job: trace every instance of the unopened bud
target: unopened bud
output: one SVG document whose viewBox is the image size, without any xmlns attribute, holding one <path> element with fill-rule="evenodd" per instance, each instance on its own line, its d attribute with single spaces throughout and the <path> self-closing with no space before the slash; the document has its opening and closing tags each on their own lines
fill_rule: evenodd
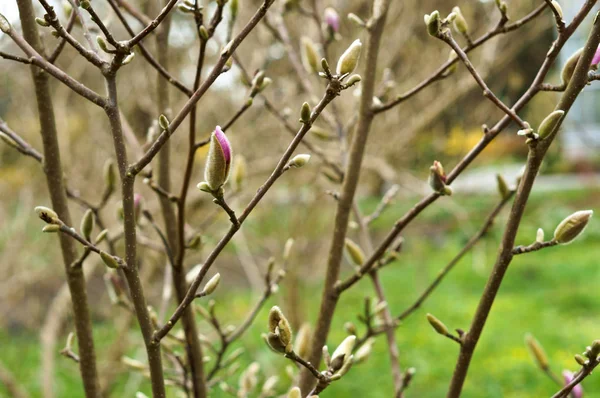
<svg viewBox="0 0 600 398">
<path fill-rule="evenodd" d="M 311 118 L 311 110 L 310 105 L 306 102 L 304 102 L 301 108 L 301 115 L 300 122 L 305 123 L 309 123 Z"/>
<path fill-rule="evenodd" d="M 160 126 L 162 130 L 167 130 L 169 127 L 170 122 L 169 121 L 167 117 L 163 114 L 161 114 L 158 119 L 159 125 Z"/>
<path fill-rule="evenodd" d="M 319 62 L 320 57 L 317 49 L 315 44 L 309 37 L 303 36 L 301 39 L 301 57 L 302 63 L 306 71 L 311 74 L 318 72 L 318 68 Z"/>
<path fill-rule="evenodd" d="M 123 59 L 122 64 L 122 65 L 126 65 L 132 62 L 132 61 L 135 57 L 135 52 L 132 52 L 129 54 Z"/>
<path fill-rule="evenodd" d="M 57 213 L 55 212 L 51 209 L 47 207 L 42 206 L 38 206 L 34 209 L 40 219 L 41 219 L 45 222 L 50 224 L 54 224 L 58 222 L 59 219 Z"/>
<path fill-rule="evenodd" d="M 525 340 L 526 343 L 530 351 L 539 367 L 543 370 L 548 369 L 549 365 L 548 359 L 541 345 L 531 334 L 527 334 Z"/>
<path fill-rule="evenodd" d="M 346 84 L 347 87 L 351 87 L 353 86 L 362 80 L 361 76 L 357 74 L 355 74 L 351 76 L 350 77 L 347 81 Z"/>
<path fill-rule="evenodd" d="M 367 360 L 371 353 L 374 342 L 374 338 L 370 337 L 372 338 L 367 339 L 363 345 L 357 350 L 354 356 L 354 362 L 358 364 L 363 362 Z"/>
<path fill-rule="evenodd" d="M 428 181 L 431 188 L 436 192 L 442 195 L 446 195 L 450 196 L 452 193 L 451 189 L 446 184 L 446 175 L 443 168 L 442 164 L 438 161 L 434 161 L 433 165 L 430 168 L 430 173 Z"/>
<path fill-rule="evenodd" d="M 107 53 L 109 53 L 111 52 L 105 40 L 101 36 L 97 36 L 96 41 L 101 50 L 102 50 Z"/>
<path fill-rule="evenodd" d="M 561 122 L 562 118 L 565 113 L 563 110 L 556 110 L 547 116 L 541 123 L 538 129 L 538 133 L 539 139 L 543 139 L 549 136 L 556 128 L 556 126 Z"/>
<path fill-rule="evenodd" d="M 337 12 L 334 8 L 330 7 L 327 7 L 324 11 L 324 21 L 327 26 L 327 27 L 332 33 L 336 33 L 339 31 L 340 27 L 340 20 L 339 16 Z"/>
<path fill-rule="evenodd" d="M 425 23 L 427 27 L 427 30 L 430 35 L 435 37 L 438 35 L 440 28 L 441 23 L 440 22 L 440 16 L 439 12 L 436 10 L 430 14 L 425 14 L 424 19 Z"/>
<path fill-rule="evenodd" d="M 579 365 L 584 366 L 586 365 L 587 361 L 583 356 L 579 354 L 575 354 L 574 357 L 575 360 Z"/>
<path fill-rule="evenodd" d="M 345 338 L 339 346 L 335 350 L 331 357 L 331 367 L 334 371 L 339 370 L 346 361 L 351 355 L 356 342 L 356 336 L 352 335 Z"/>
<path fill-rule="evenodd" d="M 229 176 L 232 157 L 231 143 L 218 125 L 211 136 L 209 152 L 207 156 L 205 168 L 205 180 L 212 192 L 214 192 L 221 188 L 227 180 Z M 200 187 L 200 183 L 197 188 L 204 190 Z"/>
<path fill-rule="evenodd" d="M 11 26 L 9 22 L 6 17 L 2 14 L 0 14 L 0 31 L 7 34 L 10 33 L 11 29 Z"/>
<path fill-rule="evenodd" d="M 303 358 L 310 354 L 311 334 L 310 324 L 304 322 L 298 331 L 294 346 L 294 351 L 299 357 Z"/>
<path fill-rule="evenodd" d="M 304 166 L 310 160 L 311 156 L 312 155 L 306 154 L 301 154 L 294 156 L 290 161 L 289 166 L 299 168 Z"/>
<path fill-rule="evenodd" d="M 221 278 L 220 273 L 217 273 L 207 282 L 203 290 L 204 295 L 209 295 L 215 291 L 215 290 L 218 286 Z"/>
<path fill-rule="evenodd" d="M 47 233 L 54 233 L 59 231 L 60 229 L 60 225 L 56 224 L 50 224 L 46 225 L 42 228 L 42 232 Z"/>
<path fill-rule="evenodd" d="M 365 260 L 365 255 L 363 251 L 358 244 L 346 237 L 345 242 L 345 247 L 347 251 L 350 258 L 355 265 L 362 265 Z"/>
<path fill-rule="evenodd" d="M 118 268 L 119 264 L 115 257 L 106 252 L 102 251 L 100 251 L 100 256 L 103 261 L 107 267 L 114 269 Z"/>
<path fill-rule="evenodd" d="M 299 387 L 294 387 L 288 392 L 287 397 L 288 398 L 302 398 L 302 396 L 301 391 Z"/>
<path fill-rule="evenodd" d="M 358 39 L 352 43 L 342 55 L 339 59 L 336 69 L 336 73 L 339 75 L 343 75 L 350 74 L 355 70 L 360 56 L 362 44 L 360 40 Z"/>
<path fill-rule="evenodd" d="M 289 259 L 292 248 L 294 244 L 294 239 L 289 237 L 285 244 L 283 254 L 283 260 L 286 261 Z"/>
<path fill-rule="evenodd" d="M 46 20 L 42 18 L 36 17 L 35 20 L 35 22 L 39 25 L 43 27 L 47 27 L 51 25 L 46 21 Z"/>
<path fill-rule="evenodd" d="M 106 239 L 108 233 L 108 229 L 104 229 L 98 234 L 94 240 L 94 242 L 96 245 L 100 243 Z"/>
<path fill-rule="evenodd" d="M 94 217 L 92 209 L 88 209 L 84 214 L 81 221 L 80 228 L 82 234 L 86 240 L 90 241 L 91 235 L 92 229 L 93 231 L 94 221 Z"/>
<path fill-rule="evenodd" d="M 201 25 L 198 29 L 199 34 L 201 38 L 205 41 L 209 39 L 209 35 L 208 31 L 204 25 Z"/>
<path fill-rule="evenodd" d="M 575 70 L 575 68 L 583 51 L 583 47 L 571 55 L 568 59 L 563 67 L 561 74 L 562 81 L 564 85 L 568 84 Z"/>
<path fill-rule="evenodd" d="M 359 26 L 363 27 L 366 25 L 365 21 L 355 14 L 353 13 L 349 13 L 347 16 L 348 19 Z"/>
<path fill-rule="evenodd" d="M 201 243 L 201 236 L 200 234 L 196 234 L 188 241 L 187 246 L 187 247 L 191 249 L 196 250 L 200 247 Z"/>
<path fill-rule="evenodd" d="M 234 191 L 238 191 L 242 188 L 244 181 L 246 177 L 247 168 L 247 164 L 244 156 L 240 155 L 236 155 L 234 160 L 232 172 L 232 182 L 234 186 Z"/>
<path fill-rule="evenodd" d="M 442 335 L 448 335 L 448 329 L 444 323 L 434 316 L 432 314 L 428 313 L 426 317 L 431 326 L 435 329 L 436 332 Z"/>
<path fill-rule="evenodd" d="M 146 370 L 147 366 L 143 363 L 142 362 L 132 358 L 124 356 L 121 360 L 123 364 L 130 368 L 138 370 Z"/>
<path fill-rule="evenodd" d="M 452 10 L 455 15 L 454 22 L 453 20 L 453 25 L 456 31 L 464 35 L 468 35 L 468 25 L 459 7 L 457 6 Z"/>
<path fill-rule="evenodd" d="M 104 164 L 103 173 L 104 178 L 105 188 L 107 192 L 113 192 L 115 185 L 116 180 L 116 176 L 115 165 L 112 159 L 108 159 Z"/>
<path fill-rule="evenodd" d="M 554 8 L 558 14 L 561 20 L 565 17 L 563 17 L 563 12 L 562 8 L 558 2 L 559 1 L 553 0 L 551 2 L 551 3 Z"/>
<path fill-rule="evenodd" d="M 593 214 L 593 210 L 586 210 L 584 211 L 579 211 L 572 214 L 563 220 L 557 227 L 554 233 L 554 240 L 561 244 L 565 244 L 571 242 L 583 232 Z"/>
<path fill-rule="evenodd" d="M 536 235 L 536 242 L 539 243 L 540 243 L 544 242 L 544 238 L 545 236 L 544 232 L 542 228 L 538 228 Z"/>
<path fill-rule="evenodd" d="M 506 199 L 510 194 L 510 190 L 506 181 L 503 177 L 502 175 L 498 174 L 496 175 L 497 183 L 497 188 L 500 195 L 502 199 Z"/>
</svg>

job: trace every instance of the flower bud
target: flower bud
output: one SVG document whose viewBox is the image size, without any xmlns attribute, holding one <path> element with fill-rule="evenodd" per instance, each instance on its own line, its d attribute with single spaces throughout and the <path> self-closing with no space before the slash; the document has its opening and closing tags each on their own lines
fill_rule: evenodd
<svg viewBox="0 0 600 398">
<path fill-rule="evenodd" d="M 289 323 L 287 319 L 283 314 L 278 306 L 273 306 L 269 314 L 269 331 L 277 335 L 282 344 L 285 348 L 286 352 L 291 349 L 292 331 Z"/>
<path fill-rule="evenodd" d="M 426 317 L 431 326 L 435 329 L 436 332 L 442 335 L 447 335 L 448 333 L 448 329 L 445 324 L 438 319 L 434 316 L 432 314 L 428 313 Z"/>
<path fill-rule="evenodd" d="M 113 256 L 106 252 L 102 251 L 100 251 L 100 256 L 103 261 L 107 267 L 114 269 L 119 268 L 119 264 L 117 260 Z"/>
<path fill-rule="evenodd" d="M 592 60 L 591 65 L 593 68 L 597 68 L 600 63 L 600 45 L 596 50 L 594 54 L 594 56 Z"/>
<path fill-rule="evenodd" d="M 544 242 L 544 238 L 545 236 L 544 232 L 542 228 L 538 228 L 536 235 L 536 241 L 537 243 L 541 243 Z"/>
<path fill-rule="evenodd" d="M 218 286 L 221 278 L 220 273 L 217 273 L 207 282 L 202 292 L 206 295 L 209 295 L 215 291 L 215 290 Z"/>
<path fill-rule="evenodd" d="M 302 398 L 302 396 L 301 391 L 299 387 L 294 387 L 288 392 L 287 397 L 288 398 Z"/>
<path fill-rule="evenodd" d="M 425 14 L 424 19 L 425 24 L 426 24 L 429 35 L 436 37 L 438 35 L 441 25 L 440 20 L 440 16 L 439 12 L 436 10 L 429 14 Z"/>
<path fill-rule="evenodd" d="M 575 70 L 575 68 L 583 51 L 583 47 L 571 55 L 568 59 L 563 67 L 561 74 L 562 81 L 564 85 L 568 84 Z"/>
<path fill-rule="evenodd" d="M 289 166 L 299 168 L 304 166 L 310 159 L 311 155 L 307 154 L 301 154 L 294 156 L 290 161 Z"/>
<path fill-rule="evenodd" d="M 38 206 L 34 209 L 40 219 L 41 219 L 45 222 L 51 224 L 57 224 L 59 220 L 57 213 L 52 210 L 52 209 L 42 206 Z"/>
<path fill-rule="evenodd" d="M 105 240 L 108 234 L 108 229 L 104 229 L 98 234 L 94 240 L 94 242 L 96 245 L 100 243 Z"/>
<path fill-rule="evenodd" d="M 102 50 L 107 53 L 109 53 L 111 52 L 105 40 L 101 36 L 97 36 L 96 41 L 101 50 Z"/>
<path fill-rule="evenodd" d="M 211 192 L 216 192 L 228 180 L 232 156 L 231 146 L 228 139 L 219 126 L 218 125 L 211 136 L 209 152 L 207 158 L 205 168 L 205 179 Z M 202 189 L 199 185 L 198 189 Z"/>
<path fill-rule="evenodd" d="M 135 57 L 135 52 L 132 52 L 126 56 L 121 63 L 122 65 L 126 65 L 130 63 Z"/>
<path fill-rule="evenodd" d="M 11 26 L 9 22 L 3 14 L 0 14 L 0 31 L 7 34 L 10 33 L 11 29 Z"/>
<path fill-rule="evenodd" d="M 354 264 L 359 266 L 363 264 L 365 260 L 365 255 L 363 251 L 360 246 L 348 238 L 345 238 L 345 247 L 350 258 Z"/>
<path fill-rule="evenodd" d="M 468 35 L 468 25 L 459 7 L 457 6 L 452 9 L 452 10 L 455 15 L 455 17 L 453 23 L 454 29 L 458 32 L 464 35 Z"/>
<path fill-rule="evenodd" d="M 564 18 L 563 13 L 562 7 L 560 5 L 557 0 L 552 0 L 551 3 L 554 8 L 558 14 L 561 20 Z"/>
<path fill-rule="evenodd" d="M 543 139 L 549 136 L 555 129 L 562 119 L 562 118 L 565 113 L 563 110 L 556 110 L 547 116 L 541 123 L 538 129 L 538 133 L 539 139 Z"/>
<path fill-rule="evenodd" d="M 103 172 L 105 187 L 106 192 L 113 192 L 115 185 L 116 180 L 116 176 L 115 165 L 112 159 L 108 159 L 104 165 Z"/>
<path fill-rule="evenodd" d="M 294 352 L 299 356 L 303 358 L 307 357 L 310 353 L 311 335 L 311 329 L 309 323 L 303 323 L 298 332 L 295 341 L 294 348 Z"/>
<path fill-rule="evenodd" d="M 339 59 L 336 69 L 336 73 L 339 75 L 351 74 L 356 68 L 360 56 L 362 44 L 360 40 L 358 39 L 352 43 L 342 55 Z"/>
<path fill-rule="evenodd" d="M 582 398 L 583 396 L 583 390 L 581 384 L 578 384 L 573 387 L 570 394 L 570 397 L 575 398 Z M 565 386 L 571 383 L 574 380 L 575 374 L 567 370 L 564 370 L 562 373 L 564 380 L 564 382 Z"/>
<path fill-rule="evenodd" d="M 202 40 L 206 41 L 209 39 L 209 35 L 208 31 L 204 25 L 200 25 L 199 29 L 198 27 L 198 32 Z"/>
<path fill-rule="evenodd" d="M 572 214 L 563 220 L 557 227 L 554 233 L 554 240 L 562 245 L 572 241 L 583 232 L 593 214 L 593 210 L 586 210 L 584 211 L 579 211 Z"/>
<path fill-rule="evenodd" d="M 331 368 L 338 371 L 341 367 L 351 355 L 356 342 L 356 336 L 352 335 L 345 338 L 339 346 L 335 350 L 331 357 Z M 341 362 L 342 362 L 338 364 L 335 362 Z"/>
<path fill-rule="evenodd" d="M 201 243 L 201 235 L 197 233 L 189 240 L 186 246 L 190 249 L 196 250 L 200 247 Z"/>
<path fill-rule="evenodd" d="M 305 123 L 309 123 L 311 118 L 311 110 L 310 105 L 306 102 L 304 102 L 301 108 L 301 115 L 300 122 Z"/>
<path fill-rule="evenodd" d="M 35 21 L 38 25 L 42 27 L 47 27 L 51 25 L 46 21 L 46 20 L 42 18 L 37 17 L 36 16 Z"/>
<path fill-rule="evenodd" d="M 366 25 L 365 21 L 355 14 L 353 13 L 349 13 L 347 16 L 348 20 L 349 20 L 357 25 L 361 27 L 363 27 Z"/>
<path fill-rule="evenodd" d="M 575 353 L 574 358 L 579 365 L 584 366 L 587 364 L 587 360 L 581 355 L 580 354 L 576 354 Z"/>
<path fill-rule="evenodd" d="M 234 186 L 234 191 L 239 191 L 242 187 L 243 184 L 246 177 L 247 164 L 244 156 L 240 155 L 236 155 L 234 161 L 232 171 L 232 182 Z"/>
<path fill-rule="evenodd" d="M 375 340 L 371 337 L 372 338 L 367 339 L 363 345 L 357 350 L 354 356 L 354 363 L 361 363 L 366 361 L 370 355 L 371 354 L 373 345 Z"/>
<path fill-rule="evenodd" d="M 231 19 L 235 20 L 237 17 L 238 12 L 239 8 L 239 0 L 231 0 L 230 3 L 230 13 Z"/>
<path fill-rule="evenodd" d="M 531 334 L 527 334 L 525 340 L 528 347 L 536 362 L 541 369 L 544 370 L 548 369 L 549 367 L 548 359 L 545 352 L 540 344 Z"/>
<path fill-rule="evenodd" d="M 438 161 L 434 161 L 433 165 L 430 168 L 430 173 L 428 181 L 432 189 L 436 192 L 442 195 L 446 195 L 450 196 L 452 193 L 451 189 L 446 184 L 446 176 L 442 164 Z"/>
<path fill-rule="evenodd" d="M 506 181 L 503 177 L 502 175 L 498 174 L 496 175 L 497 181 L 497 188 L 500 195 L 502 199 L 506 199 L 510 194 L 510 190 Z"/>
<path fill-rule="evenodd" d="M 286 345 L 283 344 L 278 334 L 270 332 L 266 335 L 265 339 L 270 348 L 271 348 L 276 352 L 282 353 L 286 353 Z"/>
<path fill-rule="evenodd" d="M 159 125 L 162 130 L 167 130 L 169 127 L 170 122 L 169 121 L 167 117 L 163 114 L 162 113 L 159 117 L 158 121 Z"/>
<path fill-rule="evenodd" d="M 308 37 L 302 35 L 301 42 L 301 57 L 302 63 L 306 71 L 310 74 L 318 72 L 319 61 L 320 57 L 317 50 L 316 46 L 312 40 Z"/>
<path fill-rule="evenodd" d="M 88 0 L 81 0 L 79 4 L 82 9 L 88 10 L 91 6 L 90 1 Z"/>
<path fill-rule="evenodd" d="M 143 198 L 141 194 L 136 193 L 135 195 L 134 193 L 134 217 L 137 223 L 137 221 L 138 221 L 143 209 Z"/>
<path fill-rule="evenodd" d="M 91 235 L 92 229 L 93 231 L 94 221 L 94 217 L 93 213 L 91 209 L 88 209 L 84 214 L 81 221 L 80 228 L 82 234 L 86 240 L 90 241 Z"/>
<path fill-rule="evenodd" d="M 47 233 L 54 233 L 59 231 L 60 229 L 60 225 L 56 224 L 48 224 L 43 227 L 42 232 Z"/>
<path fill-rule="evenodd" d="M 335 9 L 331 7 L 327 7 L 324 11 L 324 21 L 327 26 L 327 27 L 332 33 L 336 33 L 339 32 L 340 24 L 340 20 L 339 15 Z"/>
<path fill-rule="evenodd" d="M 177 7 L 179 11 L 185 14 L 191 14 L 195 13 L 195 11 L 193 7 L 191 7 L 184 3 L 180 3 Z"/>
</svg>

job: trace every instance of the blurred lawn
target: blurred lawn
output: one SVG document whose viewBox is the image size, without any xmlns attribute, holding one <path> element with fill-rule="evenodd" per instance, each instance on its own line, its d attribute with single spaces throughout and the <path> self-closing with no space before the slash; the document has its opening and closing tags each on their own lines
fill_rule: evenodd
<svg viewBox="0 0 600 398">
<path fill-rule="evenodd" d="M 530 331 L 542 343 L 551 361 L 552 370 L 558 374 L 564 369 L 576 370 L 573 354 L 580 352 L 594 339 L 600 338 L 598 318 L 598 285 L 600 274 L 600 222 L 597 214 L 582 238 L 571 245 L 553 248 L 515 258 L 506 276 L 472 363 L 463 397 L 548 397 L 559 388 L 536 368 L 524 344 L 524 335 Z M 417 372 L 407 393 L 409 397 L 444 397 L 458 353 L 456 344 L 436 334 L 425 320 L 425 313 L 432 312 L 451 328 L 467 328 L 492 265 L 506 214 L 505 210 L 490 234 L 475 249 L 463 259 L 424 305 L 396 330 L 403 367 L 415 367 Z M 466 221 L 458 220 L 452 206 L 434 206 L 423 214 L 418 227 L 410 227 L 406 232 L 406 243 L 399 261 L 386 268 L 382 274 L 392 312 L 397 314 L 413 302 L 418 294 L 476 230 L 498 199 L 491 197 L 461 197 L 452 198 L 470 218 Z M 534 194 L 516 243 L 530 244 L 538 227 L 543 227 L 549 237 L 559 221 L 574 210 L 599 207 L 598 191 Z M 392 387 L 384 338 L 376 342 L 374 355 L 364 364 L 356 366 L 342 381 L 334 383 L 322 397 L 389 397 Z M 7 331 L 0 331 L 1 359 L 27 387 L 34 397 L 40 396 L 38 335 L 34 332 L 8 335 Z M 276 295 L 269 302 L 242 342 L 248 353 L 243 358 L 246 364 L 254 360 L 261 362 L 263 374 L 280 374 L 281 393 L 291 384 L 283 369 L 290 362 L 266 350 L 260 335 L 265 329 L 267 308 L 279 302 Z M 329 340 L 330 348 L 344 338 L 343 323 L 355 320 L 365 294 L 373 295 L 370 283 L 363 282 L 341 299 Z M 224 284 L 216 296 L 218 313 L 234 324 L 240 320 L 257 298 L 247 292 L 226 291 Z M 57 397 L 81 397 L 81 389 L 76 365 L 67 359 L 57 358 Z M 391 223 L 408 208 L 400 202 L 373 225 L 379 235 L 385 233 Z M 314 320 L 321 289 L 319 281 L 312 281 L 306 288 L 305 300 L 307 309 Z M 109 323 L 96 324 L 95 336 L 100 354 L 115 337 Z M 124 374 L 112 396 L 129 397 L 134 395 L 136 382 Z M 583 383 L 587 397 L 600 397 L 600 376 L 594 374 Z M 373 209 L 377 200 L 368 200 L 363 204 L 366 209 Z M 132 355 L 143 358 L 141 349 L 135 346 Z M 229 396 L 216 388 L 211 396 Z M 149 394 L 148 384 L 143 382 L 141 389 Z M 230 383 L 237 385 L 237 375 Z M 260 229 L 268 234 L 268 227 Z"/>
</svg>

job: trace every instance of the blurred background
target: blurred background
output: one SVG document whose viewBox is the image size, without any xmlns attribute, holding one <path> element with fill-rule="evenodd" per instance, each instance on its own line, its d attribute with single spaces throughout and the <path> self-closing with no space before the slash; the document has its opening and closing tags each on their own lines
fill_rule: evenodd
<svg viewBox="0 0 600 398">
<path fill-rule="evenodd" d="M 544 345 L 554 372 L 578 368 L 572 357 L 600 335 L 598 301 L 600 223 L 593 218 L 584 236 L 572 244 L 517 257 L 510 268 L 474 358 L 465 389 L 464 397 L 548 397 L 560 388 L 537 368 L 523 341 L 530 332 Z M 41 166 L 2 142 L 0 156 L 0 368 L 8 370 L 32 398 L 44 396 L 49 368 L 56 397 L 82 397 L 77 364 L 59 354 L 72 325 L 64 283 L 64 272 L 56 237 L 43 233 L 33 207 L 50 204 Z M 284 393 L 292 383 L 283 368 L 290 363 L 267 350 L 261 338 L 269 306 L 282 305 L 295 327 L 316 319 L 336 202 L 327 192 L 340 190 L 330 168 L 315 156 L 307 166 L 280 179 L 213 267 L 223 278 L 215 296 L 217 313 L 225 324 L 238 325 L 263 292 L 262 278 L 270 256 L 280 263 L 286 239 L 295 238 L 286 278 L 238 345 L 246 350 L 240 361 L 246 365 L 257 360 L 261 365 L 261 378 L 279 374 L 279 392 Z M 482 138 L 482 124 L 494 125 L 503 114 L 483 97 L 468 71 L 460 65 L 455 72 L 402 104 L 378 116 L 371 131 L 358 197 L 364 215 L 373 212 L 387 189 L 398 184 L 400 190 L 388 208 L 371 224 L 376 243 L 389 231 L 394 222 L 427 192 L 428 167 L 437 159 L 449 170 Z M 392 314 L 402 313 L 479 228 L 498 201 L 496 174 L 501 174 L 513 186 L 528 153 L 513 124 L 497 138 L 453 185 L 455 195 L 439 200 L 405 231 L 401 257 L 381 272 Z M 410 397 L 444 397 L 457 355 L 455 345 L 437 335 L 426 322 L 425 313 L 432 312 L 452 328 L 467 328 L 494 261 L 506 214 L 505 210 L 484 239 L 458 265 L 428 301 L 396 330 L 402 367 L 416 367 L 416 375 L 406 395 Z M 600 83 L 588 86 L 573 107 L 538 179 L 516 242 L 526 245 L 534 241 L 537 228 L 544 228 L 548 237 L 563 218 L 576 210 L 597 209 L 600 204 Z M 380 57 L 378 97 L 383 103 L 412 88 L 448 59 L 449 48 L 426 34 L 422 16 L 437 8 L 444 16 L 459 4 L 475 39 L 494 27 L 500 16 L 493 1 L 464 0 L 456 4 L 440 0 L 409 0 L 392 3 Z M 80 196 L 96 203 L 103 184 L 102 169 L 106 159 L 115 158 L 107 122 L 102 110 L 86 102 L 62 85 L 52 82 L 65 178 Z M 518 31 L 498 36 L 468 55 L 491 88 L 506 104 L 513 104 L 530 85 L 555 36 L 554 19 L 548 10 Z M 136 391 L 150 391 L 146 378 L 126 371 L 119 359 L 122 354 L 144 361 L 144 352 L 136 322 L 121 308 L 111 303 L 103 280 L 104 266 L 94 255 L 85 263 L 100 369 L 111 383 L 110 396 L 133 397 Z M 235 153 L 244 155 L 249 165 L 243 188 L 231 196 L 230 205 L 239 212 L 270 173 L 292 137 L 259 97 L 228 132 Z M 272 26 L 262 22 L 236 53 L 246 72 L 264 69 L 274 83 L 263 94 L 296 129 L 298 109 L 305 100 L 315 104 L 299 83 L 284 47 L 273 35 Z M 157 115 L 156 73 L 139 55 L 119 72 L 119 93 L 131 158 L 136 158 Z M 34 147 L 41 150 L 35 98 L 28 66 L 0 59 L 0 117 Z M 246 101 L 248 90 L 238 63 L 234 63 L 199 104 L 197 137 L 204 138 L 219 124 L 225 124 Z M 370 360 L 350 371 L 355 375 L 332 385 L 324 396 L 388 397 L 393 390 L 385 341 L 379 337 Z M 187 269 L 202 262 L 228 227 L 229 221 L 204 193 L 191 189 L 189 225 L 203 236 L 200 250 L 188 253 Z M 169 71 L 187 85 L 192 86 L 198 47 L 193 18 L 174 10 L 170 38 Z M 158 309 L 162 300 L 165 260 L 151 226 L 140 225 L 142 270 L 149 303 Z M 328 48 L 331 66 L 354 39 L 366 37 L 363 31 L 343 16 L 351 12 L 367 18 L 371 2 L 354 0 L 328 0 L 319 5 L 334 7 L 342 18 L 338 39 Z M 375 297 L 370 284 L 362 282 L 341 300 L 329 340 L 333 347 L 346 335 L 343 324 L 355 321 L 365 296 Z M 98 92 L 105 92 L 99 72 L 67 45 L 56 65 Z M 319 31 L 303 13 L 291 11 L 284 16 L 294 49 L 299 49 L 301 35 L 318 41 Z M 540 93 L 519 115 L 535 127 L 555 107 L 559 93 Z M 187 150 L 187 133 L 182 130 L 172 137 L 172 176 L 175 188 L 181 183 Z M 328 139 L 310 133 L 307 139 L 338 163 L 344 148 L 325 123 L 317 123 Z M 586 41 L 590 17 L 564 48 L 547 82 L 559 84 L 561 64 Z M 353 126 L 358 96 L 349 89 L 335 102 L 344 125 Z M 129 38 L 115 15 L 102 0 L 93 4 L 117 38 Z M 162 220 L 157 195 L 139 180 L 136 189 L 156 219 Z M 507 1 L 511 22 L 525 16 L 543 1 Z M 102 212 L 112 236 L 120 232 L 117 195 Z M 222 28 L 208 47 L 205 74 L 216 62 L 226 32 Z M 260 2 L 256 0 L 241 0 L 237 29 L 248 20 Z M 0 10 L 20 30 L 16 2 L 3 0 Z M 587 397 L 600 397 L 600 377 L 594 374 L 583 383 Z M 568 24 L 584 0 L 560 1 Z M 199 151 L 192 184 L 201 182 L 206 148 Z M 187 98 L 171 87 L 171 108 L 176 114 Z M 132 3 L 149 15 L 155 15 L 155 0 L 137 0 Z M 0 35 L 0 51 L 21 54 L 6 35 Z M 67 18 L 66 1 L 52 1 L 64 25 Z M 48 29 L 40 29 L 48 49 L 57 42 Z M 79 220 L 85 209 L 72 202 L 73 220 Z M 315 76 L 311 83 L 319 95 L 324 90 L 323 81 Z M 198 316 L 199 327 L 210 337 L 211 328 Z M 211 396 L 229 396 L 215 387 Z M 208 16 L 216 5 L 205 0 Z M 235 386 L 238 373 L 226 380 Z M 84 40 L 76 25 L 73 35 Z M 145 44 L 153 53 L 154 39 Z M 8 396 L 0 382 L 0 396 Z M 348 261 L 343 272 L 353 272 Z M 131 18 L 135 30 L 142 26 Z"/>
</svg>

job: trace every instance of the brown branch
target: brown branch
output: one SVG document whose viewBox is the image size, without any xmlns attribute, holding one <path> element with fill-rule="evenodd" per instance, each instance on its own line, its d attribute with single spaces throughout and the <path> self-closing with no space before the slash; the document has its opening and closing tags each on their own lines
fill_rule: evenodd
<svg viewBox="0 0 600 398">
<path fill-rule="evenodd" d="M 86 397 L 98 397 L 100 393 L 96 364 L 96 358 L 84 275 L 81 267 L 70 267 L 77 258 L 74 244 L 69 238 L 61 234 L 59 238 L 67 281 L 70 293 L 79 350 L 81 358 L 79 366 Z M 64 187 L 62 166 L 51 91 L 48 76 L 32 66 L 32 76 L 35 88 L 39 120 L 43 146 L 45 162 L 46 180 L 53 209 L 61 219 L 70 224 L 71 219 Z M 17 0 L 22 28 L 26 39 L 20 38 L 11 27 L 8 34 L 19 46 L 37 55 L 38 59 L 48 63 L 38 54 L 44 51 L 35 20 L 35 12 L 31 0 Z"/>
<path fill-rule="evenodd" d="M 512 254 L 515 255 L 519 255 L 521 254 L 528 253 L 540 250 L 545 248 L 550 247 L 557 245 L 559 243 L 553 240 L 552 241 L 542 242 L 536 242 L 528 246 L 518 246 L 514 248 L 513 247 Z"/>
<path fill-rule="evenodd" d="M 160 12 L 155 19 L 154 19 L 141 31 L 137 34 L 131 39 L 125 43 L 125 48 L 132 48 L 140 42 L 149 34 L 153 32 L 161 23 L 167 16 L 178 0 L 169 0 L 162 10 Z"/>
<path fill-rule="evenodd" d="M 549 135 L 542 140 L 531 142 L 528 156 L 526 169 L 520 184 L 508 219 L 497 259 L 481 298 L 468 332 L 465 334 L 448 393 L 447 398 L 455 398 L 459 397 L 464 383 L 474 350 L 478 342 L 505 274 L 512 260 L 514 243 L 516 236 L 528 199 L 542 162 L 546 153 L 557 133 L 563 118 Z M 587 77 L 592 58 L 600 42 L 600 22 L 597 15 L 583 52 L 576 66 L 573 76 L 569 82 L 566 90 L 556 107 L 557 110 L 562 110 L 567 113 L 580 93 L 587 83 Z"/>
<path fill-rule="evenodd" d="M 372 101 L 376 83 L 376 74 L 379 48 L 386 20 L 389 5 L 389 1 L 383 0 L 374 3 L 364 64 L 366 68 L 362 76 L 362 92 L 359 110 L 359 117 L 349 150 L 340 199 L 337 204 L 333 235 L 331 243 L 327 265 L 326 276 L 319 313 L 312 341 L 309 359 L 312 363 L 320 363 L 322 352 L 322 348 L 325 344 L 339 297 L 336 286 L 339 277 L 343 252 L 349 217 L 357 187 L 366 145 L 374 115 L 371 109 Z M 300 375 L 299 387 L 304 394 L 312 390 L 314 379 L 308 371 L 302 371 Z"/>
<path fill-rule="evenodd" d="M 47 58 L 49 62 L 54 64 L 62 52 L 65 47 L 66 41 L 65 37 L 61 37 L 58 43 L 55 48 Z M 74 26 L 77 18 L 77 14 L 75 10 L 72 10 L 66 27 L 66 32 L 70 33 Z"/>
<path fill-rule="evenodd" d="M 560 390 L 550 398 L 565 398 L 569 396 L 574 387 L 581 383 L 587 376 L 591 375 L 592 371 L 600 364 L 600 358 L 596 358 L 596 359 L 585 366 L 577 373 L 571 382 L 566 385 Z"/>
</svg>

